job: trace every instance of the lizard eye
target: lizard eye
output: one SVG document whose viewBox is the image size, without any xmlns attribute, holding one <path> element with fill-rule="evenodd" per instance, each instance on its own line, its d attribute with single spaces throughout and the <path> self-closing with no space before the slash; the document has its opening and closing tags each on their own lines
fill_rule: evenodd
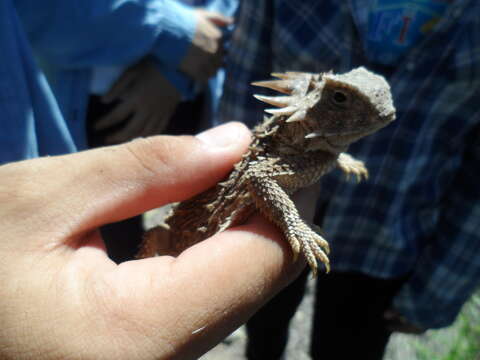
<svg viewBox="0 0 480 360">
<path fill-rule="evenodd" d="M 339 105 L 343 105 L 348 100 L 347 95 L 343 92 L 338 90 L 334 92 L 332 98 L 335 103 Z"/>
</svg>

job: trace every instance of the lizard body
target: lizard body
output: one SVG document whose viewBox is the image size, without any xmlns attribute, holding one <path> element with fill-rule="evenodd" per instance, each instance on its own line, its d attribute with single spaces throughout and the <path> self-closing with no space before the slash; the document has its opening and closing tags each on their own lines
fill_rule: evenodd
<svg viewBox="0 0 480 360">
<path fill-rule="evenodd" d="M 345 153 L 349 144 L 378 130 L 394 120 L 395 113 L 388 83 L 380 76 L 374 74 L 363 68 L 357 68 L 345 74 L 337 75 L 329 73 L 318 74 L 291 72 L 271 74 L 280 79 L 253 83 L 286 94 L 274 97 L 255 95 L 257 99 L 277 107 L 265 110 L 272 115 L 254 128 L 251 146 L 224 181 L 190 199 L 175 205 L 165 220 L 165 224 L 155 227 L 146 233 L 139 257 L 146 257 L 158 254 L 178 254 L 184 249 L 225 229 L 242 223 L 257 209 L 280 228 L 290 244 L 295 257 L 301 252 L 316 275 L 319 259 L 329 271 L 328 242 L 303 221 L 290 197 L 297 190 L 317 182 L 321 176 L 338 166 L 347 175 L 353 174 L 359 180 L 368 176 L 367 170 L 362 162 Z"/>
</svg>

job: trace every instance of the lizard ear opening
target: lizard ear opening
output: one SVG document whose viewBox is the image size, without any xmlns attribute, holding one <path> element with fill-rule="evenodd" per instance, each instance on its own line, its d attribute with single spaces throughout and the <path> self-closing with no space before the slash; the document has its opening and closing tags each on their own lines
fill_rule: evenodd
<svg viewBox="0 0 480 360">
<path fill-rule="evenodd" d="M 296 122 L 305 120 L 306 114 L 306 110 L 298 110 L 286 120 L 286 123 Z"/>
</svg>

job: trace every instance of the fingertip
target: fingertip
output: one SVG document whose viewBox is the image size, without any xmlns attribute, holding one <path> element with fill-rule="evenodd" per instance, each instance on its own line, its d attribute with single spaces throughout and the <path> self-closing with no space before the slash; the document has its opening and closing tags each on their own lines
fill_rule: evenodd
<svg viewBox="0 0 480 360">
<path fill-rule="evenodd" d="M 195 137 L 198 139 L 210 149 L 218 148 L 223 149 L 234 146 L 234 147 L 239 146 L 243 147 L 251 141 L 251 132 L 243 123 L 237 122 L 229 122 L 224 124 L 200 133 Z"/>
<path fill-rule="evenodd" d="M 216 15 L 215 17 L 211 17 L 209 20 L 213 23 L 218 26 L 223 27 L 233 24 L 234 21 L 232 17 L 229 17 L 221 15 Z"/>
</svg>

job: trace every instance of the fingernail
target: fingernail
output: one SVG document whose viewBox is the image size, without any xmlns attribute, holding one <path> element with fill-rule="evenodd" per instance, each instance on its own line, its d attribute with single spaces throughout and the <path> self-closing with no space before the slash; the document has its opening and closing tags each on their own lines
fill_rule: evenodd
<svg viewBox="0 0 480 360">
<path fill-rule="evenodd" d="M 212 128 L 197 135 L 196 137 L 204 143 L 210 147 L 224 148 L 233 145 L 239 141 L 243 137 L 248 133 L 245 126 L 239 123 L 232 122 L 223 125 Z"/>
</svg>

